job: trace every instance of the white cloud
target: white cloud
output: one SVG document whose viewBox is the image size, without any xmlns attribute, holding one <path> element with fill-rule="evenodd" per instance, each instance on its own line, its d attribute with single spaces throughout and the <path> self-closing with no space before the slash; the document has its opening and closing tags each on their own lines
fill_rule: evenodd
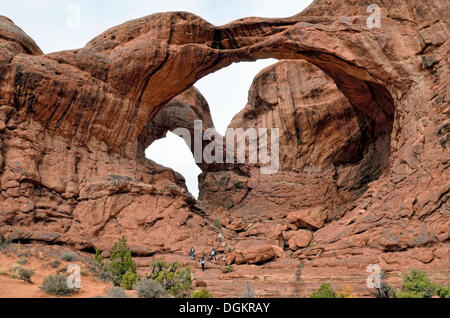
<svg viewBox="0 0 450 318">
<path fill-rule="evenodd" d="M 312 0 L 250 0 L 244 1 L 238 0 L 105 0 L 2 0 L 0 15 L 7 16 L 32 37 L 45 53 L 82 47 L 90 40 L 107 29 L 127 21 L 157 12 L 172 11 L 188 11 L 198 15 L 216 25 L 221 25 L 243 17 L 251 16 L 272 17 L 284 17 L 291 16 L 300 12 L 310 4 Z M 249 87 L 255 75 L 264 67 L 275 62 L 275 60 L 265 60 L 252 63 L 243 63 L 235 64 L 208 76 L 198 82 L 197 86 L 209 102 L 214 122 L 219 132 L 224 133 L 225 129 L 233 116 L 245 106 Z M 181 173 L 185 176 L 188 187 L 193 194 L 197 196 L 197 176 L 200 171 L 195 164 L 188 148 L 182 140 L 172 134 L 166 139 L 158 141 L 148 149 L 146 153 L 148 157 Z M 69 14 L 67 7 L 71 4 L 79 5 L 81 11 L 80 28 L 68 28 L 67 21 Z"/>
</svg>

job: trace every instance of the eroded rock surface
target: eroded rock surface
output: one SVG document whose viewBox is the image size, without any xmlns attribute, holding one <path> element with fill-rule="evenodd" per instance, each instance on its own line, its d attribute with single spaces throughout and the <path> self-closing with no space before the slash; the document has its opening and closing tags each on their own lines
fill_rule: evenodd
<svg viewBox="0 0 450 318">
<path fill-rule="evenodd" d="M 211 225 L 214 218 L 220 217 L 225 228 L 226 241 L 219 249 L 223 263 L 246 263 L 231 281 L 249 280 L 249 269 L 268 279 L 270 287 L 284 293 L 286 285 L 294 286 L 288 296 L 303 294 L 297 285 L 302 281 L 316 284 L 334 279 L 360 286 L 365 282 L 367 265 L 378 263 L 385 271 L 398 273 L 411 267 L 424 268 L 448 283 L 450 214 L 449 141 L 449 5 L 447 1 L 375 1 L 382 9 L 381 28 L 367 29 L 367 1 L 317 0 L 303 12 L 287 19 L 246 18 L 217 28 L 193 14 L 181 12 L 156 14 L 128 22 L 107 31 L 79 49 L 44 55 L 32 39 L 5 17 L 0 17 L 0 108 L 1 160 L 0 233 L 17 240 L 68 244 L 79 249 L 108 248 L 119 235 L 126 235 L 135 254 L 141 256 L 164 253 L 182 256 L 194 243 L 204 253 L 215 244 L 218 230 Z M 235 62 L 268 58 L 288 59 L 263 71 L 255 80 L 250 92 L 248 105 L 235 118 L 229 127 L 280 128 L 281 170 L 273 176 L 261 175 L 258 165 L 203 166 L 200 206 L 188 192 L 181 176 L 144 158 L 144 151 L 150 143 L 180 124 L 189 130 L 192 117 L 204 120 L 205 128 L 212 126 L 205 102 L 192 86 L 199 78 Z"/>
<path fill-rule="evenodd" d="M 279 129 L 280 161 L 277 174 L 263 175 L 260 165 L 246 165 L 246 170 L 238 168 L 221 171 L 206 171 L 201 177 L 201 191 L 199 199 L 210 209 L 232 209 L 234 215 L 253 222 L 262 217 L 269 217 L 284 212 L 320 205 L 325 207 L 330 218 L 338 214 L 339 207 L 354 199 L 367 189 L 367 184 L 371 181 L 376 180 L 387 166 L 389 157 L 389 137 L 383 134 L 369 144 L 366 128 L 347 99 L 338 89 L 332 79 L 319 69 L 305 61 L 288 60 L 280 62 L 262 71 L 256 77 L 250 90 L 248 104 L 232 121 L 230 128 L 246 130 L 253 128 Z M 264 141 L 259 140 L 259 147 L 265 147 Z M 249 142 L 256 144 L 258 140 L 253 139 Z"/>
</svg>

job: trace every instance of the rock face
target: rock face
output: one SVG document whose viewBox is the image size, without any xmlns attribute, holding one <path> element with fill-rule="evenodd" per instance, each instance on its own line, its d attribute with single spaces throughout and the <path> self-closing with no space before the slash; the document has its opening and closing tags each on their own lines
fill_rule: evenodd
<svg viewBox="0 0 450 318">
<path fill-rule="evenodd" d="M 145 134 L 147 138 L 146 143 L 151 144 L 157 140 L 165 137 L 168 131 L 173 131 L 179 128 L 186 128 L 189 132 L 190 136 L 194 136 L 194 120 L 202 121 L 202 130 L 215 127 L 212 120 L 208 103 L 201 94 L 194 86 L 186 91 L 172 99 L 162 110 L 158 112 L 156 116 L 152 119 L 146 127 L 147 131 Z M 193 138 L 191 138 L 191 142 L 188 146 L 192 149 L 194 149 Z"/>
<path fill-rule="evenodd" d="M 187 242 L 204 241 L 206 245 L 210 241 L 205 237 L 200 240 L 201 236 L 215 234 L 205 228 L 201 230 L 206 223 L 203 213 L 195 205 L 195 200 L 186 190 L 183 178 L 169 169 L 161 167 L 150 161 L 135 162 L 108 151 L 104 143 L 91 141 L 86 148 L 77 146 L 51 134 L 35 121 L 18 123 L 16 113 L 7 122 L 7 126 L 2 133 L 3 165 L 1 180 L 2 190 L 1 213 L 0 217 L 2 232 L 7 232 L 10 238 L 25 241 L 46 241 L 50 243 L 66 243 L 81 249 L 91 250 L 94 246 L 101 249 L 107 249 L 119 235 L 127 235 L 133 250 L 137 255 L 148 255 L 157 252 L 184 248 Z"/>
<path fill-rule="evenodd" d="M 449 5 L 447 1 L 374 1 L 382 8 L 381 28 L 367 29 L 367 1 L 317 0 L 303 12 L 287 19 L 246 18 L 217 28 L 194 15 L 185 12 L 161 13 L 128 22 L 107 31 L 79 49 L 43 55 L 37 45 L 9 19 L 0 16 L 0 116 L 1 160 L 0 233 L 16 240 L 68 244 L 79 249 L 108 248 L 119 235 L 126 235 L 135 254 L 141 256 L 164 253 L 186 253 L 191 245 L 204 252 L 213 246 L 218 232 L 212 225 L 212 219 L 221 218 L 227 242 L 220 249 L 226 263 L 261 265 L 255 272 L 269 268 L 277 281 L 297 284 L 301 279 L 316 284 L 334 277 L 356 285 L 364 285 L 367 264 L 379 264 L 383 270 L 401 272 L 411 267 L 426 268 L 448 283 L 450 219 L 449 144 L 450 140 L 449 71 Z M 202 165 L 200 201 L 196 202 L 187 191 L 181 176 L 146 159 L 143 153 L 149 144 L 177 126 L 192 130 L 192 119 L 202 119 L 207 129 L 213 126 L 206 102 L 192 86 L 199 78 L 235 62 L 268 57 L 284 60 L 262 71 L 256 78 L 250 90 L 248 103 L 229 126 L 237 128 L 280 128 L 280 170 L 275 175 L 262 175 L 257 164 L 229 165 Z M 351 276 L 339 275 L 343 270 L 363 278 L 356 283 Z M 296 286 L 290 296 L 303 294 Z"/>
<path fill-rule="evenodd" d="M 63 70 L 58 62 L 46 79 L 35 73 L 55 62 L 45 57 L 33 42 L 7 18 L 1 18 L 2 68 L 11 70 L 11 63 L 19 62 L 12 79 L 15 85 L 26 85 L 21 88 L 16 86 L 14 106 L 8 106 L 3 92 L 0 99 L 1 161 L 1 190 L 0 215 L 1 233 L 10 238 L 26 242 L 41 241 L 57 244 L 65 243 L 79 249 L 91 250 L 95 247 L 104 250 L 109 248 L 117 237 L 125 234 L 135 255 L 151 255 L 159 252 L 180 250 L 196 241 L 204 242 L 205 248 L 211 244 L 213 231 L 205 227 L 206 219 L 203 212 L 195 206 L 195 199 L 188 193 L 182 176 L 149 160 L 131 160 L 111 150 L 110 146 L 93 136 L 83 145 L 69 138 L 55 134 L 47 125 L 49 121 L 30 109 L 33 114 L 29 117 L 23 107 L 43 97 L 44 93 L 33 85 L 52 87 L 53 93 L 49 93 L 46 109 L 54 107 L 55 112 L 66 96 L 67 90 L 74 89 L 73 102 L 79 93 L 77 85 L 70 81 L 53 85 L 61 75 L 65 79 L 87 77 L 81 70 Z M 198 92 L 192 89 L 183 94 L 187 103 L 192 99 L 196 105 L 202 105 Z M 88 94 L 80 97 L 79 103 L 84 104 L 81 113 L 89 112 L 89 103 L 96 98 Z M 4 83 L 8 81 L 8 72 L 2 72 Z M 63 114 L 54 114 L 61 122 L 65 120 Z M 2 85 L 2 90 L 9 90 L 7 86 Z M 92 85 L 83 89 L 93 89 Z M 75 132 L 77 128 L 69 129 Z"/>
<path fill-rule="evenodd" d="M 247 170 L 239 169 L 220 171 L 208 171 L 201 176 L 201 191 L 199 199 L 209 209 L 232 209 L 234 215 L 253 221 L 265 216 L 269 217 L 280 211 L 286 212 L 292 210 L 320 205 L 326 208 L 331 218 L 337 215 L 341 206 L 353 200 L 366 190 L 369 182 L 377 179 L 388 164 L 389 152 L 389 137 L 381 133 L 378 139 L 367 141 L 365 122 L 360 126 L 358 116 L 347 99 L 338 89 L 332 79 L 327 76 L 318 68 L 305 61 L 286 60 L 269 67 L 257 75 L 250 90 L 248 104 L 232 121 L 230 128 L 246 130 L 250 128 L 278 128 L 280 151 L 279 173 L 272 175 L 260 174 L 260 165 L 246 166 Z"/>
<path fill-rule="evenodd" d="M 282 254 L 282 250 L 274 246 L 257 241 L 244 241 L 237 244 L 234 251 L 228 254 L 226 260 L 226 264 L 230 265 L 234 263 L 238 265 L 243 264 L 262 264 L 272 260 Z"/>
</svg>

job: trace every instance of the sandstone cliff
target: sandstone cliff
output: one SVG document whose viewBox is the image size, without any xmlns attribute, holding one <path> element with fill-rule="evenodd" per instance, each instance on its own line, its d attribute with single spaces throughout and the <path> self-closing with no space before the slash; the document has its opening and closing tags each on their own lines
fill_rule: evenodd
<svg viewBox="0 0 450 318">
<path fill-rule="evenodd" d="M 367 264 L 379 263 L 386 271 L 399 271 L 412 267 L 423 267 L 442 276 L 448 281 L 450 220 L 449 143 L 450 139 L 449 72 L 449 5 L 447 1 L 359 1 L 317 0 L 303 12 L 286 19 L 245 18 L 217 28 L 197 16 L 183 12 L 161 13 L 128 22 L 105 32 L 80 49 L 43 55 L 36 43 L 6 17 L 0 17 L 0 106 L 1 160 L 0 233 L 17 240 L 68 244 L 79 249 L 107 248 L 118 235 L 127 234 L 136 255 L 184 252 L 194 241 L 205 250 L 213 244 L 217 231 L 210 220 L 219 216 L 230 231 L 224 260 L 229 263 L 259 264 L 275 259 L 268 268 L 293 273 L 294 284 L 300 263 L 303 275 L 317 282 L 321 279 L 318 270 L 327 277 L 344 270 L 364 277 Z M 261 176 L 257 166 L 202 166 L 201 196 L 198 204 L 187 191 L 181 176 L 144 158 L 144 149 L 168 130 L 180 125 L 189 128 L 191 118 L 202 118 L 207 126 L 213 126 L 205 100 L 193 89 L 187 92 L 199 78 L 235 62 L 268 57 L 284 60 L 259 74 L 250 90 L 248 105 L 235 117 L 230 127 L 280 127 L 281 171 L 274 176 Z M 377 3 L 382 9 L 381 28 L 367 29 L 367 5 Z"/>
</svg>

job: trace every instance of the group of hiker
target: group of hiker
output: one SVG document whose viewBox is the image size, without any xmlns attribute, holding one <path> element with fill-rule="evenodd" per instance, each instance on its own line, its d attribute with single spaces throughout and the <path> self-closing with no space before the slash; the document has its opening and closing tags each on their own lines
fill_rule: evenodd
<svg viewBox="0 0 450 318">
<path fill-rule="evenodd" d="M 212 260 L 217 261 L 216 255 L 217 253 L 215 249 L 216 248 L 213 248 L 210 253 L 209 261 L 211 262 L 214 261 Z M 200 260 L 200 264 L 202 269 L 202 271 L 204 271 L 206 267 L 206 261 L 205 256 L 202 256 Z M 189 255 L 190 255 L 190 259 L 193 260 L 195 259 L 195 251 L 194 247 L 191 247 Z M 219 233 L 218 238 L 219 242 L 221 243 L 223 239 L 223 237 L 222 233 Z"/>
</svg>

